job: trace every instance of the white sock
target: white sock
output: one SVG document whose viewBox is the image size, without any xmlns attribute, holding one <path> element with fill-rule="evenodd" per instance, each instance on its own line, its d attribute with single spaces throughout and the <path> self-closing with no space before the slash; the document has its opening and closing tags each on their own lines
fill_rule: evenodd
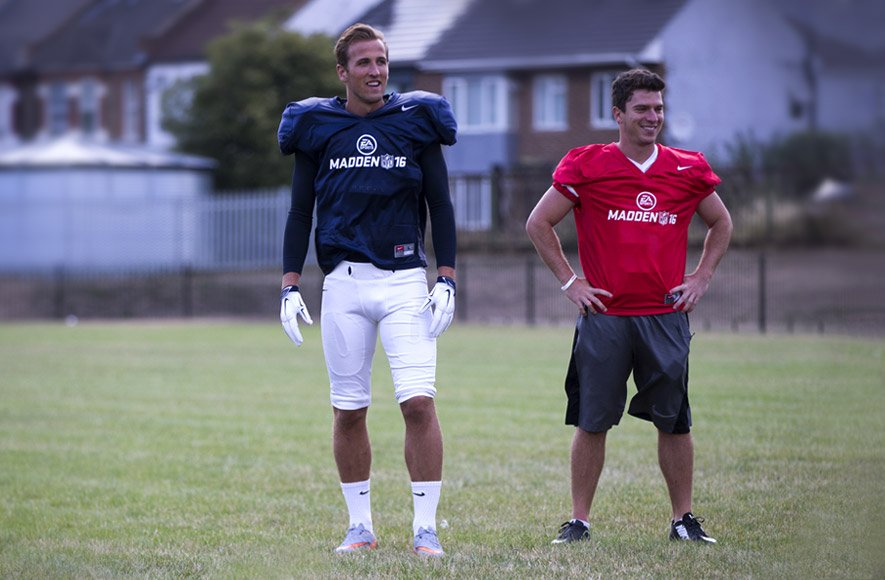
<svg viewBox="0 0 885 580">
<path fill-rule="evenodd" d="M 348 527 L 352 527 L 362 524 L 368 531 L 373 532 L 371 512 L 370 483 L 370 479 L 362 482 L 345 483 L 341 483 L 341 487 L 345 500 L 349 514 L 350 522 Z"/>
<path fill-rule="evenodd" d="M 413 534 L 417 535 L 419 528 L 430 529 L 436 530 L 436 512 L 440 497 L 441 481 L 433 482 L 411 482 L 412 490 L 414 510 L 413 529 Z"/>
</svg>

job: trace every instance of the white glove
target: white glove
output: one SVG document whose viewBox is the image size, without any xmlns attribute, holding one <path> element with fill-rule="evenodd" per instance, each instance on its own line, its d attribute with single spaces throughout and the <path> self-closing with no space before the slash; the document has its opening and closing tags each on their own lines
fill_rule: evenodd
<svg viewBox="0 0 885 580">
<path fill-rule="evenodd" d="M 441 335 L 450 325 L 454 317 L 456 288 L 455 290 L 455 281 L 448 277 L 440 276 L 430 293 L 426 301 L 420 310 L 422 313 L 433 306 L 433 314 L 429 330 L 430 337 L 436 338 Z"/>
<path fill-rule="evenodd" d="M 280 318 L 284 331 L 297 347 L 303 343 L 303 338 L 298 326 L 297 320 L 297 316 L 301 316 L 304 321 L 309 325 L 314 324 L 301 295 L 298 286 L 292 285 L 282 289 L 280 297 L 281 302 L 280 311 Z"/>
</svg>

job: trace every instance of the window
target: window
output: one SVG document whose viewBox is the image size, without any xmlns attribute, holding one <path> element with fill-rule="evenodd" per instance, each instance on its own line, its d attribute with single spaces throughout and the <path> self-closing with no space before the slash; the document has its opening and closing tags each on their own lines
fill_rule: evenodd
<svg viewBox="0 0 885 580">
<path fill-rule="evenodd" d="M 138 141 L 139 135 L 139 129 L 141 118 L 141 103 L 136 82 L 128 79 L 123 85 L 122 106 L 122 137 L 124 141 L 131 142 Z"/>
<path fill-rule="evenodd" d="M 542 75 L 535 78 L 533 93 L 533 127 L 537 130 L 567 130 L 567 78 L 562 75 Z"/>
<path fill-rule="evenodd" d="M 49 86 L 48 111 L 48 130 L 51 135 L 60 135 L 67 131 L 68 127 L 68 109 L 67 92 L 65 84 L 60 82 L 54 82 Z"/>
<path fill-rule="evenodd" d="M 81 86 L 79 103 L 80 115 L 80 129 L 84 135 L 93 135 L 99 130 L 99 96 L 98 85 L 96 81 L 91 79 L 87 79 L 82 82 Z"/>
<path fill-rule="evenodd" d="M 443 81 L 443 93 L 452 105 L 460 132 L 500 132 L 508 128 L 508 85 L 505 78 L 496 76 L 484 76 L 480 77 L 449 77 Z"/>
<path fill-rule="evenodd" d="M 612 115 L 611 85 L 616 75 L 617 74 L 613 72 L 594 73 L 591 78 L 591 87 L 590 94 L 591 108 L 590 117 L 592 126 L 598 128 L 616 128 L 617 124 Z"/>
</svg>

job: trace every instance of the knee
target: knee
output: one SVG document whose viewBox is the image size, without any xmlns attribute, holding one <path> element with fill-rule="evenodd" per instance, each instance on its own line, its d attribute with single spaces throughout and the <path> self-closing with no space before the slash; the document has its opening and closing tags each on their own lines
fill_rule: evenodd
<svg viewBox="0 0 885 580">
<path fill-rule="evenodd" d="M 435 416 L 435 410 L 434 399 L 426 396 L 417 396 L 404 401 L 400 406 L 405 422 L 409 424 L 424 424 L 432 420 Z"/>
<path fill-rule="evenodd" d="M 333 415 L 335 424 L 337 429 L 346 431 L 350 430 L 364 428 L 366 421 L 368 408 L 364 408 L 353 410 L 344 410 L 333 407 Z"/>
</svg>

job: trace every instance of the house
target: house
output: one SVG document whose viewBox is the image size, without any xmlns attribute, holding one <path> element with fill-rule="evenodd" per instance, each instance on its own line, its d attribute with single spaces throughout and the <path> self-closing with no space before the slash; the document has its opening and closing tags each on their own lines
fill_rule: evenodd
<svg viewBox="0 0 885 580">
<path fill-rule="evenodd" d="M 0 3 L 0 148 L 12 146 L 35 135 L 41 113 L 36 104 L 36 96 L 37 76 L 27 65 L 29 47 L 56 29 L 91 0 L 7 0 Z"/>
<path fill-rule="evenodd" d="M 291 0 L 0 0 L 0 145 L 8 144 L 0 153 L 0 271 L 33 271 L 60 268 L 76 270 L 170 268 L 199 264 L 218 250 L 206 241 L 206 220 L 195 212 L 212 199 L 214 161 L 163 151 L 174 143 L 160 129 L 159 93 L 176 79 L 206 71 L 203 50 L 212 39 L 229 32 L 232 21 L 251 21 L 282 9 L 286 17 L 302 2 Z"/>
<path fill-rule="evenodd" d="M 882 32 L 885 25 L 885 3 L 866 0 L 776 0 L 778 7 L 803 38 L 806 49 L 806 73 L 810 87 L 812 100 L 808 103 L 814 116 L 810 120 L 812 126 L 832 131 L 855 132 L 880 132 L 885 123 L 885 36 Z M 865 112 L 859 114 L 848 113 L 860 105 Z"/>
<path fill-rule="evenodd" d="M 731 145 L 743 137 L 761 141 L 811 128 L 846 130 L 845 110 L 852 105 L 846 87 L 858 87 L 876 104 L 874 117 L 883 118 L 882 52 L 844 49 L 845 43 L 830 39 L 841 25 L 840 16 L 822 0 L 623 0 L 477 0 L 441 3 L 434 11 L 427 0 L 383 0 L 372 2 L 363 14 L 342 14 L 337 26 L 328 16 L 333 0 L 313 0 L 285 24 L 290 29 L 307 31 L 320 13 L 326 15 L 322 31 L 334 36 L 354 21 L 364 21 L 383 30 L 390 46 L 390 84 L 392 90 L 422 89 L 438 92 L 449 98 L 459 123 L 458 145 L 446 150 L 450 172 L 456 176 L 453 192 L 460 225 L 468 223 L 481 230 L 513 209 L 517 197 L 488 180 L 460 183 L 457 175 L 491 175 L 537 168 L 549 182 L 549 171 L 570 147 L 617 139 L 617 128 L 611 115 L 610 84 L 617 72 L 640 65 L 665 74 L 666 144 L 704 151 L 714 163 L 727 164 Z M 863 20 L 864 2 L 843 0 L 852 4 L 853 19 Z M 809 62 L 817 67 L 818 78 L 809 78 Z M 825 17 L 815 18 L 814 4 Z"/>
<path fill-rule="evenodd" d="M 302 4 L 302 0 L 93 0 L 4 0 L 0 5 L 0 55 L 0 140 L 7 132 L 9 141 L 50 138 L 73 132 L 100 141 L 171 146 L 171 141 L 160 129 L 159 94 L 175 79 L 204 72 L 206 67 L 203 51 L 209 40 L 229 32 L 232 21 L 251 21 L 277 10 L 283 10 L 286 16 Z"/>
<path fill-rule="evenodd" d="M 847 88 L 861 86 L 872 102 L 881 102 L 885 89 L 881 76 L 885 68 L 885 38 L 879 33 L 885 22 L 885 5 L 855 0 L 834 3 L 826 0 L 560 0 L 476 0 L 448 2 L 432 11 L 430 0 L 368 0 L 348 2 L 349 7 L 367 7 L 361 15 L 354 8 L 335 19 L 334 0 L 312 0 L 286 23 L 287 28 L 300 31 L 320 30 L 334 36 L 354 21 L 364 21 L 384 31 L 390 47 L 392 90 L 419 88 L 439 91 L 451 100 L 460 124 L 459 146 L 448 158 L 456 170 L 483 171 L 494 165 L 550 161 L 550 150 L 615 136 L 607 86 L 614 74 L 631 66 L 646 66 L 666 74 L 667 141 L 674 145 L 703 150 L 713 157 L 725 158 L 728 142 L 750 131 L 760 140 L 813 127 L 835 130 L 863 128 L 844 123 Z M 816 67 L 819 79 L 809 80 L 809 66 Z M 877 107 L 873 120 L 883 120 L 883 107 Z"/>
<path fill-rule="evenodd" d="M 214 39 L 230 31 L 233 25 L 255 21 L 264 18 L 272 18 L 281 21 L 304 4 L 306 0 L 212 0 L 202 2 L 198 9 L 189 11 L 165 29 L 145 40 L 150 59 L 145 75 L 145 142 L 152 147 L 173 148 L 175 144 L 173 137 L 161 128 L 162 114 L 161 105 L 163 92 L 175 82 L 205 73 L 208 69 L 204 49 Z"/>
</svg>

